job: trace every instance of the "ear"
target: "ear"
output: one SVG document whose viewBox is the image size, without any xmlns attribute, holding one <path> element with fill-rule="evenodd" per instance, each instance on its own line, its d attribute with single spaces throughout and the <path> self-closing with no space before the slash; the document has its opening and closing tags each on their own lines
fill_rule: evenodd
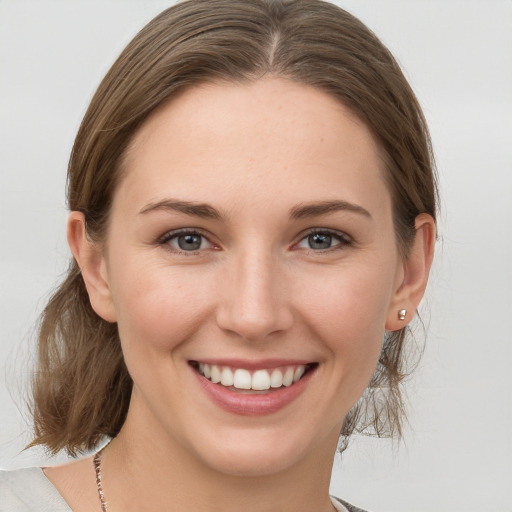
<svg viewBox="0 0 512 512">
<path fill-rule="evenodd" d="M 415 237 L 407 258 L 403 263 L 399 282 L 393 295 L 388 314 L 385 329 L 391 331 L 395 331 L 402 328 L 411 321 L 426 289 L 429 274 L 433 259 L 436 234 L 436 225 L 434 219 L 429 214 L 421 214 L 416 217 L 415 224 Z M 405 315 L 402 310 L 406 310 Z"/>
<path fill-rule="evenodd" d="M 109 282 L 106 262 L 101 244 L 92 241 L 87 235 L 85 218 L 82 212 L 74 211 L 69 214 L 67 226 L 67 235 L 68 243 L 75 259 L 81 271 L 93 310 L 101 317 L 108 322 L 116 322 L 116 314 Z"/>
</svg>

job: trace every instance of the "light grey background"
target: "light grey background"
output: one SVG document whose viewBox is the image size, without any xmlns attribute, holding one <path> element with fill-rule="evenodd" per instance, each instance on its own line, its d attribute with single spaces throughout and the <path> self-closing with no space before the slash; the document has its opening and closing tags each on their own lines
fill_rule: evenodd
<svg viewBox="0 0 512 512">
<path fill-rule="evenodd" d="M 442 205 L 438 250 L 431 285 L 422 311 L 428 326 L 427 348 L 421 366 L 409 386 L 410 425 L 403 445 L 383 440 L 356 439 L 334 470 L 332 492 L 375 512 L 426 511 L 512 511 L 512 370 L 512 100 L 512 2 L 507 0 L 419 1 L 346 0 L 338 3 L 361 18 L 381 37 L 402 64 L 424 108 L 432 132 L 441 179 Z M 5 468 L 44 463 L 44 453 L 36 450 L 20 453 L 30 434 L 23 396 L 34 350 L 32 327 L 50 289 L 66 266 L 64 186 L 67 160 L 78 125 L 97 84 L 119 52 L 143 24 L 171 3 L 162 1 L 98 1 L 0 0 L 0 466 Z"/>
</svg>

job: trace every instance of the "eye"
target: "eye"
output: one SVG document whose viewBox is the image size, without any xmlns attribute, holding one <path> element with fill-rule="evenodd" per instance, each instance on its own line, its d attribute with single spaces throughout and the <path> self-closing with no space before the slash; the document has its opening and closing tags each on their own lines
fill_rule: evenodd
<svg viewBox="0 0 512 512">
<path fill-rule="evenodd" d="M 345 234 L 324 230 L 313 230 L 308 235 L 301 239 L 297 246 L 297 247 L 305 249 L 310 249 L 318 251 L 340 248 L 350 244 L 351 242 L 350 238 Z"/>
<path fill-rule="evenodd" d="M 169 246 L 174 250 L 178 252 L 195 252 L 206 249 L 212 248 L 213 244 L 202 234 L 196 231 L 180 231 L 166 234 L 160 242 L 163 245 Z"/>
</svg>

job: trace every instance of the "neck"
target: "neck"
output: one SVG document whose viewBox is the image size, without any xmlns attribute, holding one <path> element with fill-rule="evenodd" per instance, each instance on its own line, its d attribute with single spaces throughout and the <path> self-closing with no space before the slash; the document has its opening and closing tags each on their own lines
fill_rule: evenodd
<svg viewBox="0 0 512 512">
<path fill-rule="evenodd" d="M 328 495 L 333 458 L 337 441 L 337 433 L 329 443 L 325 443 L 312 453 L 292 466 L 271 474 L 237 475 L 223 473 L 204 464 L 201 459 L 163 433 L 158 434 L 158 429 L 138 424 L 129 413 L 126 423 L 119 434 L 103 452 L 103 487 L 110 512 L 122 511 L 168 510 L 172 503 L 172 511 L 207 510 L 211 512 L 253 512 L 327 511 L 334 510 Z"/>
</svg>

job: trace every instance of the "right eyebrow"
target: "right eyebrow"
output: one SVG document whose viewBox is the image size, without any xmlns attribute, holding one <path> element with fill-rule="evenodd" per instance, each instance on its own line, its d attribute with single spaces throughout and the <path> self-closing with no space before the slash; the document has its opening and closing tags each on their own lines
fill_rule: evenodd
<svg viewBox="0 0 512 512">
<path fill-rule="evenodd" d="M 144 214 L 155 211 L 162 210 L 183 213 L 189 215 L 196 216 L 201 218 L 218 220 L 223 218 L 220 212 L 212 206 L 206 203 L 201 203 L 178 200 L 170 199 L 164 199 L 155 203 L 150 203 L 142 208 L 138 214 Z"/>
</svg>

